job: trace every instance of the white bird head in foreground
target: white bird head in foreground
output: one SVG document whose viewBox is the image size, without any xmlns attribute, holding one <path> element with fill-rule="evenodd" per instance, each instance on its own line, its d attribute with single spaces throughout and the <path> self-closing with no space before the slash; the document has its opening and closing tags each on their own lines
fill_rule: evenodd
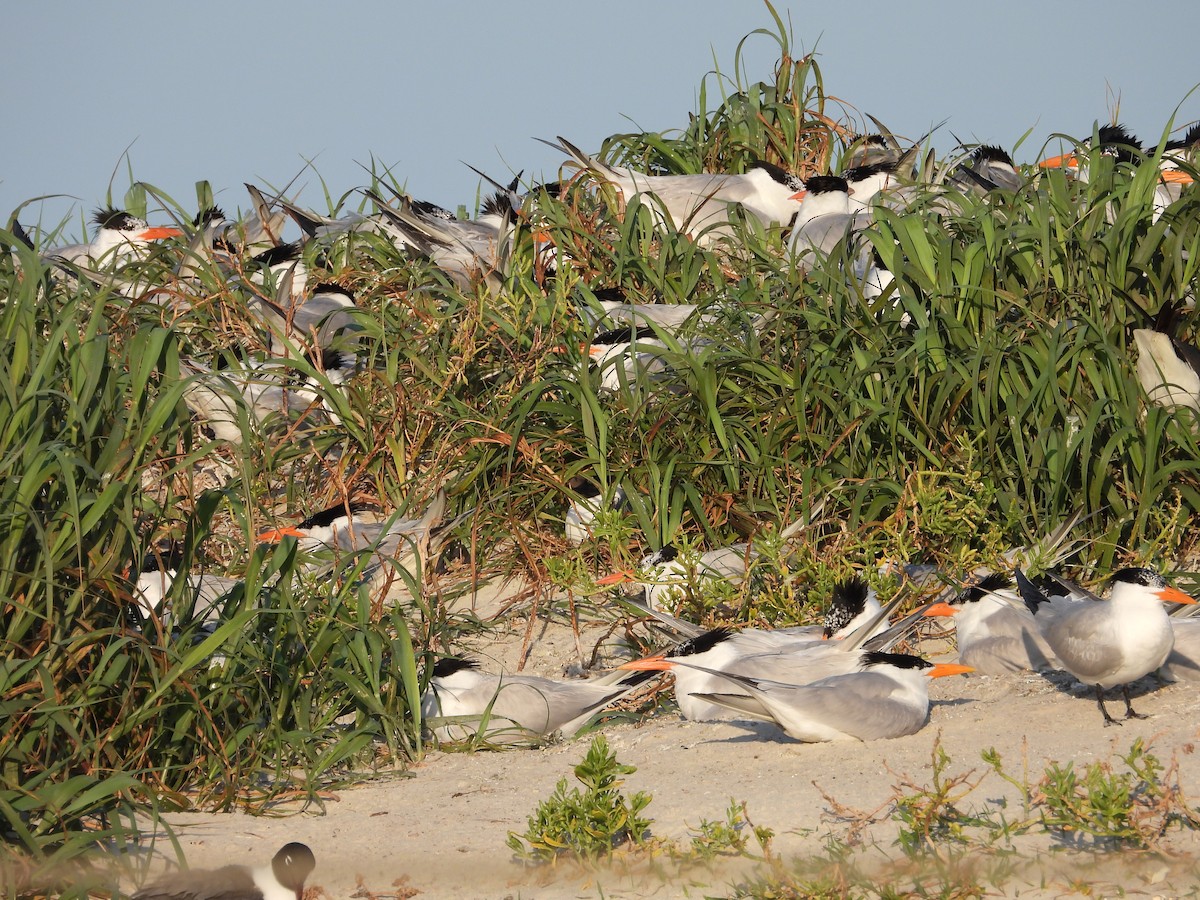
<svg viewBox="0 0 1200 900">
<path fill-rule="evenodd" d="M 269 867 L 251 868 L 235 865 L 213 870 L 184 871 L 175 873 L 141 889 L 133 895 L 134 900 L 301 900 L 305 881 L 316 865 L 314 856 L 307 844 L 292 842 L 282 847 L 274 856 Z"/>
</svg>

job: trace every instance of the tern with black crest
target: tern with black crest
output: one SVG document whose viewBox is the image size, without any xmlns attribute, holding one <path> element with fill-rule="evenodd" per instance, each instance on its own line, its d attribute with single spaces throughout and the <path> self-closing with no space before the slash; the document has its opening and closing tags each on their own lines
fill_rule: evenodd
<svg viewBox="0 0 1200 900">
<path fill-rule="evenodd" d="M 743 693 L 702 693 L 700 699 L 728 707 L 748 717 L 774 722 L 788 735 L 803 742 L 889 739 L 915 733 L 923 727 L 929 716 L 928 679 L 971 672 L 971 667 L 958 664 L 935 664 L 914 655 L 869 651 L 855 657 L 856 670 L 804 684 L 791 684 L 725 672 L 719 674 Z"/>
<path fill-rule="evenodd" d="M 484 673 L 474 661 L 448 657 L 435 663 L 428 687 L 422 699 L 422 715 L 439 741 L 460 741 L 479 736 L 498 744 L 520 742 L 557 735 L 563 738 L 570 738 L 597 713 L 628 694 L 654 674 L 649 672 L 621 673 L 591 681 L 565 681 L 529 675 Z"/>
<path fill-rule="evenodd" d="M 1125 568 L 1112 575 L 1109 599 L 1101 599 L 1076 587 L 1071 595 L 1051 597 L 1035 585 L 1018 569 L 1015 574 L 1022 598 L 1033 614 L 1043 635 L 1064 669 L 1083 683 L 1094 686 L 1098 706 L 1107 726 L 1116 723 L 1105 708 L 1104 690 L 1120 686 L 1126 707 L 1126 718 L 1144 718 L 1132 709 L 1128 684 L 1161 667 L 1173 650 L 1174 636 L 1164 603 L 1195 604 L 1195 600 L 1167 583 L 1157 572 L 1146 568 Z"/>
</svg>

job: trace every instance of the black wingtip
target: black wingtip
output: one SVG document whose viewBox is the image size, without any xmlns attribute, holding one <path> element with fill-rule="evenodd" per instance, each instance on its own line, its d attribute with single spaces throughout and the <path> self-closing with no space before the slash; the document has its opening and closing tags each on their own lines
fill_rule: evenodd
<svg viewBox="0 0 1200 900">
<path fill-rule="evenodd" d="M 1019 593 L 1030 612 L 1036 614 L 1041 607 L 1050 602 L 1046 594 L 1039 588 L 1019 569 L 1014 569 L 1014 576 Z"/>
</svg>

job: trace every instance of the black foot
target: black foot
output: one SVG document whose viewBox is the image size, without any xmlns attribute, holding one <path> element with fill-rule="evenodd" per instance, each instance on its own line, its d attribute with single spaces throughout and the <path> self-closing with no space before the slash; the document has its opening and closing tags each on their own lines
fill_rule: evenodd
<svg viewBox="0 0 1200 900">
<path fill-rule="evenodd" d="M 1150 717 L 1146 715 L 1137 713 L 1133 710 L 1130 699 L 1128 686 L 1123 686 L 1122 691 L 1126 709 L 1125 719 L 1145 719 Z"/>
<path fill-rule="evenodd" d="M 1120 725 L 1121 723 L 1111 717 L 1105 706 L 1103 696 L 1103 689 L 1097 684 L 1095 689 L 1098 707 L 1102 714 L 1105 721 L 1105 728 L 1114 725 Z"/>
</svg>

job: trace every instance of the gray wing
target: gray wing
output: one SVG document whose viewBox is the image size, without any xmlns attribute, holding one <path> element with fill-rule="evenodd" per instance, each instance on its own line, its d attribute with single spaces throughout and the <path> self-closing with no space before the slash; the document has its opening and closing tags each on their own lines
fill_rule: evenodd
<svg viewBox="0 0 1200 900">
<path fill-rule="evenodd" d="M 860 664 L 859 654 L 841 652 L 840 643 L 814 641 L 801 643 L 795 647 L 743 657 L 730 664 L 727 668 L 730 674 L 787 685 L 809 684 L 826 678 L 858 671 Z"/>
<path fill-rule="evenodd" d="M 697 698 L 759 721 L 775 722 L 774 718 L 761 700 L 755 696 L 723 693 L 705 693 L 692 694 Z"/>
<path fill-rule="evenodd" d="M 819 733 L 823 730 L 838 733 L 865 741 L 897 737 L 915 732 L 923 726 L 928 714 L 928 704 L 919 707 L 897 702 L 896 695 L 899 689 L 895 681 L 887 676 L 870 671 L 826 679 L 813 685 L 765 690 L 761 697 L 776 719 L 789 733 L 803 740 L 805 731 Z"/>
<path fill-rule="evenodd" d="M 812 265 L 814 258 L 828 256 L 851 229 L 857 218 L 852 214 L 835 213 L 816 217 L 803 224 L 792 238 L 791 243 L 792 252 L 797 260 Z"/>
<path fill-rule="evenodd" d="M 1036 624 L 1029 612 L 1010 607 L 999 610 L 985 619 L 986 635 L 978 639 L 964 641 L 964 634 L 959 630 L 959 657 L 961 662 L 974 668 L 983 674 L 1003 674 L 1008 672 L 1034 670 L 1050 667 L 1055 664 L 1053 653 L 1044 639 L 1036 631 Z"/>
<path fill-rule="evenodd" d="M 1165 676 L 1171 680 L 1200 681 L 1200 619 L 1172 619 L 1174 638 L 1174 646 L 1162 669 Z"/>
<path fill-rule="evenodd" d="M 1059 658 L 1064 667 L 1082 681 L 1092 683 L 1119 667 L 1122 657 L 1121 652 L 1111 639 L 1111 632 L 1107 625 L 1105 616 L 1095 614 L 1090 608 L 1096 601 L 1074 601 L 1056 598 L 1052 602 L 1053 618 L 1041 631 L 1050 647 Z"/>
<path fill-rule="evenodd" d="M 249 870 L 241 866 L 228 866 L 217 870 L 180 871 L 143 888 L 133 895 L 133 900 L 262 900 L 262 895 Z"/>
</svg>

